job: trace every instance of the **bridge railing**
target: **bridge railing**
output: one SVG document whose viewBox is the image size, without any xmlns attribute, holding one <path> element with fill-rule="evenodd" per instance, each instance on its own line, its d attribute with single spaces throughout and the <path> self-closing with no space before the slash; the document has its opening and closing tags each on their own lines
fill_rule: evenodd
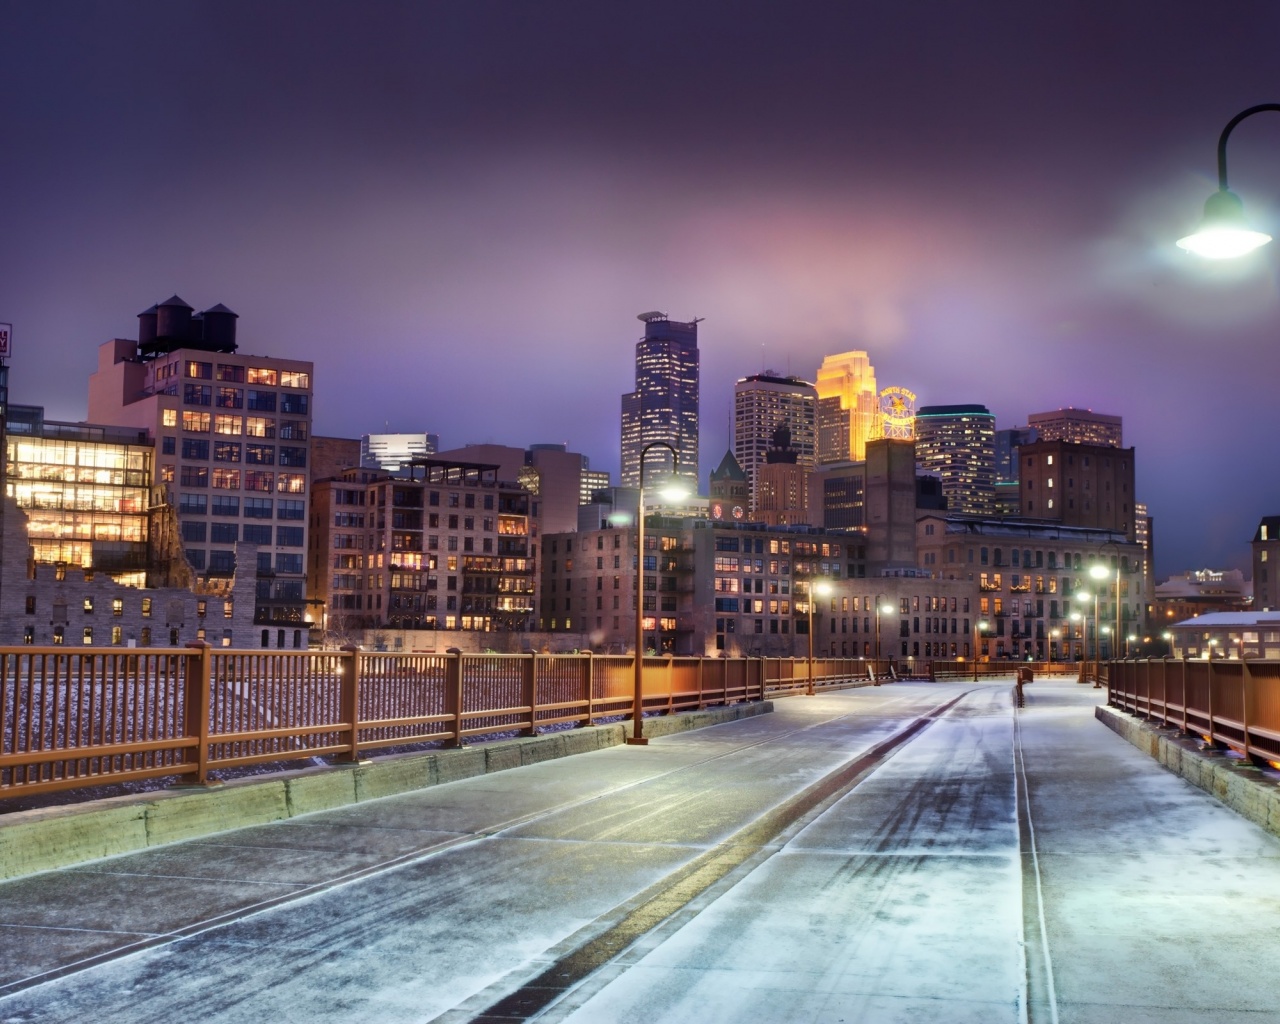
<svg viewBox="0 0 1280 1024">
<path fill-rule="evenodd" d="M 1203 659 L 1116 660 L 1103 665 L 1104 679 L 1108 684 L 1110 704 L 1201 736 L 1214 743 L 1235 749 L 1250 758 L 1280 762 L 1280 661 L 1207 660 Z"/>
<path fill-rule="evenodd" d="M 185 649 L 81 650 L 63 646 L 0 648 L 0 796 L 102 785 L 163 776 L 203 785 L 216 770 L 319 757 L 351 761 L 371 750 L 427 744 L 456 746 L 471 738 L 589 725 L 631 714 L 634 696 L 634 661 L 630 655 L 391 654 L 356 650 L 292 652 L 236 651 L 195 644 Z M 669 713 L 793 693 L 807 686 L 808 662 L 803 659 L 656 657 L 643 659 L 643 702 L 645 713 Z M 868 678 L 868 663 L 857 659 L 814 659 L 815 687 L 846 686 Z"/>
</svg>

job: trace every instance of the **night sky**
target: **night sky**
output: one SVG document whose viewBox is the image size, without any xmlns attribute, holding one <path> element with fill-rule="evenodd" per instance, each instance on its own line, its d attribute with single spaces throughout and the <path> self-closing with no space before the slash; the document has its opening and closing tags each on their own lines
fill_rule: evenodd
<svg viewBox="0 0 1280 1024">
<path fill-rule="evenodd" d="M 641 3 L 457 0 L 447 3 L 17 2 L 0 2 L 2 96 L 0 320 L 14 323 L 11 400 L 45 405 L 50 418 L 82 419 L 99 343 L 136 334 L 136 313 L 176 292 L 199 310 L 222 301 L 240 314 L 240 350 L 316 361 L 316 432 L 344 436 L 386 430 L 439 432 L 443 444 L 564 442 L 617 474 L 620 394 L 631 389 L 638 313 L 655 308 L 702 323 L 702 482 L 727 448 L 733 380 L 767 368 L 811 378 L 825 353 L 866 348 L 881 384 L 912 388 L 922 404 L 985 403 L 1008 428 L 1035 412 L 1071 405 L 1124 416 L 1126 443 L 1137 447 L 1138 494 L 1156 517 L 1157 573 L 1245 565 L 1256 520 L 1280 512 L 1278 245 L 1235 265 L 1204 264 L 1174 248 L 1214 188 L 1217 133 L 1239 109 L 1280 99 L 1280 5 L 1260 3 Z M 1249 119 L 1231 136 L 1231 183 L 1260 227 L 1280 236 L 1280 114 Z"/>
</svg>

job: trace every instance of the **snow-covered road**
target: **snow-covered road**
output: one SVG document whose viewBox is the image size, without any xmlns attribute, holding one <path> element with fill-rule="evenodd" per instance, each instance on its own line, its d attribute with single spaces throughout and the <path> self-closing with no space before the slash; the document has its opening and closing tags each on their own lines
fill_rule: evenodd
<svg viewBox="0 0 1280 1024">
<path fill-rule="evenodd" d="M 1253 1022 L 1276 1019 L 1273 978 L 1280 976 L 1280 842 L 1165 771 L 1092 718 L 1098 692 L 1063 681 L 1029 687 L 1027 709 L 1014 713 L 1008 684 L 904 684 L 778 701 L 774 714 L 656 740 L 647 748 L 615 748 L 0 885 L 0 982 L 17 990 L 0 1000 L 0 1022 L 297 1021 L 461 1022 L 473 1020 L 763 1022 Z M 106 954 L 101 963 L 75 970 L 77 959 Z M 66 973 L 31 986 L 42 971 Z"/>
</svg>

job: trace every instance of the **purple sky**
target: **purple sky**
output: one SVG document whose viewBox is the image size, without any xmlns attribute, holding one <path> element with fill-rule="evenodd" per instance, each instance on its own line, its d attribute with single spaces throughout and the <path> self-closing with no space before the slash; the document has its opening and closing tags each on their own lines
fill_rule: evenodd
<svg viewBox="0 0 1280 1024">
<path fill-rule="evenodd" d="M 702 323 L 702 480 L 725 451 L 733 380 L 766 367 L 811 377 L 825 353 L 867 348 L 881 382 L 915 389 L 921 404 L 986 403 L 1002 427 L 1023 424 L 1027 413 L 1074 405 L 1122 415 L 1137 456 L 1138 494 L 1156 516 L 1158 574 L 1245 564 L 1257 519 L 1280 511 L 1276 245 L 1238 266 L 1204 265 L 1174 249 L 1215 184 L 1214 146 L 1222 125 L 1243 107 L 1280 99 L 1275 71 L 1280 9 L 1272 2 L 1051 4 L 582 2 L 28 3 L 0 0 L 0 93 L 6 96 L 1 174 L 0 320 L 15 324 L 11 400 L 45 405 L 53 418 L 81 419 L 99 342 L 136 333 L 136 313 L 175 292 L 200 309 L 221 301 L 239 313 L 241 350 L 315 360 L 317 431 L 348 436 L 385 429 L 437 431 L 443 444 L 565 442 L 617 473 L 620 393 L 631 389 L 638 312 L 655 308 Z M 1255 221 L 1280 236 L 1280 115 L 1261 114 L 1232 135 L 1231 183 Z"/>
</svg>

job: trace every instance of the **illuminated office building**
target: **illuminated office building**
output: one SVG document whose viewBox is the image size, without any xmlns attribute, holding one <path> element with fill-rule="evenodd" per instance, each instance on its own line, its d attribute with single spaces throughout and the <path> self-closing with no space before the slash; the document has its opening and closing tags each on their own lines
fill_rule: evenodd
<svg viewBox="0 0 1280 1024">
<path fill-rule="evenodd" d="M 621 485 L 638 489 L 641 482 L 641 456 L 645 448 L 657 441 L 669 445 L 676 451 L 676 476 L 696 494 L 698 487 L 699 393 L 699 357 L 696 320 L 687 323 L 670 320 L 665 313 L 655 311 L 638 315 L 645 326 L 644 336 L 635 346 L 635 390 L 621 397 Z M 646 456 L 645 486 L 656 486 L 669 477 L 673 454 L 664 447 L 655 447 Z"/>
<path fill-rule="evenodd" d="M 921 407 L 916 414 L 916 460 L 920 471 L 938 476 L 948 512 L 987 516 L 995 514 L 995 417 L 984 405 L 929 406 Z"/>
<path fill-rule="evenodd" d="M 816 382 L 817 459 L 818 463 L 859 462 L 865 460 L 865 444 L 879 434 L 879 399 L 874 372 L 867 353 L 862 351 L 852 351 L 826 357 L 817 373 Z"/>
<path fill-rule="evenodd" d="M 1028 426 L 1036 431 L 1039 440 L 1058 440 L 1085 444 L 1115 447 L 1123 447 L 1122 417 L 1098 413 L 1088 410 L 1067 407 L 1056 411 L 1031 414 L 1028 418 Z"/>
<path fill-rule="evenodd" d="M 817 461 L 816 392 L 814 385 L 794 376 L 782 377 L 772 372 L 741 378 L 734 387 L 733 454 L 747 477 L 751 512 L 760 508 L 757 482 L 759 470 L 766 463 L 775 432 L 781 425 L 789 430 L 789 446 L 796 456 L 795 463 L 805 470 L 812 470 Z"/>
</svg>

